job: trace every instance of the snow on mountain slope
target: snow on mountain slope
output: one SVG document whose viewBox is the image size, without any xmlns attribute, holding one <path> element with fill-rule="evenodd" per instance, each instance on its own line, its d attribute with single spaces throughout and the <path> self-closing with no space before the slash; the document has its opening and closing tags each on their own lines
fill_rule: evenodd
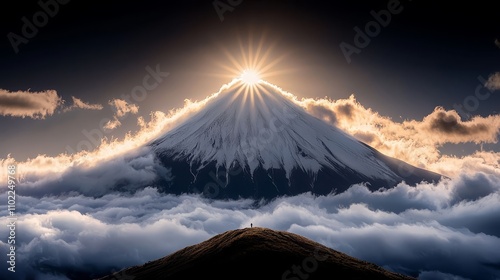
<svg viewBox="0 0 500 280">
<path fill-rule="evenodd" d="M 400 177 L 379 158 L 374 150 L 340 130 L 310 115 L 290 99 L 290 94 L 285 92 L 278 87 L 262 80 L 254 87 L 248 86 L 240 80 L 236 79 L 225 87 L 198 112 L 190 118 L 152 143 L 153 148 L 160 156 L 187 161 L 192 168 L 193 175 L 210 163 L 215 162 L 216 168 L 222 167 L 229 168 L 236 163 L 249 169 L 251 174 L 260 166 L 264 169 L 283 169 L 288 179 L 295 168 L 314 176 L 321 168 L 329 168 L 340 174 L 348 170 L 368 178 L 394 182 L 400 181 Z"/>
</svg>

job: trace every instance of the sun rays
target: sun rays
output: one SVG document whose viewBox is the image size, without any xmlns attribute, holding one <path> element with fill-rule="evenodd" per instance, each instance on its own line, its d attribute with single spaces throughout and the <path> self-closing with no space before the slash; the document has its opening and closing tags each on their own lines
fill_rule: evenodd
<svg viewBox="0 0 500 280">
<path fill-rule="evenodd" d="M 254 79 L 252 83 L 256 84 L 259 79 L 265 80 L 274 76 L 282 75 L 291 71 L 293 69 L 283 69 L 283 65 L 279 65 L 290 53 L 276 50 L 278 42 L 275 40 L 270 42 L 266 37 L 264 32 L 259 39 L 254 39 L 255 38 L 251 31 L 246 39 L 242 39 L 241 36 L 237 36 L 233 44 L 218 44 L 223 55 L 221 58 L 215 53 L 210 59 L 213 64 L 219 69 L 208 75 L 228 79 L 242 78 L 243 74 L 249 74 L 248 77 Z M 255 79 L 257 75 L 259 78 Z"/>
<path fill-rule="evenodd" d="M 260 92 L 257 88 L 260 81 L 261 81 L 259 72 L 257 70 L 251 69 L 245 69 L 237 79 L 240 81 L 243 87 L 245 92 L 244 102 L 246 102 L 246 97 L 249 96 L 252 107 L 255 107 L 255 95 L 259 96 L 261 91 Z"/>
<path fill-rule="evenodd" d="M 236 40 L 231 43 L 219 44 L 219 48 L 223 56 L 215 54 L 209 58 L 209 64 L 215 65 L 215 70 L 204 75 L 231 80 L 230 84 L 235 87 L 231 97 L 228 101 L 229 103 L 238 102 L 240 110 L 236 117 L 239 121 L 244 110 L 251 110 L 250 118 L 269 111 L 265 99 L 267 98 L 275 99 L 265 86 L 268 79 L 288 74 L 297 70 L 286 67 L 284 62 L 285 58 L 289 57 L 290 53 L 282 50 L 277 51 L 277 40 L 274 39 L 270 41 L 266 36 L 265 31 L 257 40 L 250 31 L 248 37 L 236 36 Z M 214 66 L 210 68 L 214 70 Z"/>
<path fill-rule="evenodd" d="M 250 86 L 252 86 L 256 84 L 260 81 L 260 74 L 255 70 L 251 69 L 247 69 L 243 71 L 239 78 L 247 85 Z"/>
</svg>

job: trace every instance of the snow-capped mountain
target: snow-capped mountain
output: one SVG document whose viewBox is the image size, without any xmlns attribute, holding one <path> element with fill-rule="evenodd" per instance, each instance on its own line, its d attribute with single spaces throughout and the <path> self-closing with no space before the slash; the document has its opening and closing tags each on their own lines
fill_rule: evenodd
<svg viewBox="0 0 500 280">
<path fill-rule="evenodd" d="M 201 110 L 179 125 L 150 144 L 165 167 L 172 168 L 173 180 L 162 182 L 165 191 L 174 193 L 195 192 L 203 192 L 208 196 L 220 198 L 253 197 L 275 197 L 279 195 L 290 195 L 310 191 L 317 194 L 325 194 L 335 191 L 339 192 L 356 183 L 368 183 L 370 188 L 391 187 L 404 180 L 409 183 L 438 180 L 440 175 L 411 166 L 401 161 L 385 156 L 337 128 L 311 115 L 293 101 L 293 95 L 285 92 L 278 87 L 262 80 L 256 85 L 250 86 L 237 79 L 221 89 Z"/>
</svg>

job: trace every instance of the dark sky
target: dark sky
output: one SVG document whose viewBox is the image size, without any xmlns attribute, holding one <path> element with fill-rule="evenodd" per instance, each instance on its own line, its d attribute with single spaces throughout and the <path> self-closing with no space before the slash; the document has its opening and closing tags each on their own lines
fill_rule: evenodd
<svg viewBox="0 0 500 280">
<path fill-rule="evenodd" d="M 11 91 L 33 91 L 56 90 L 69 106 L 72 95 L 86 102 L 103 104 L 104 110 L 60 112 L 41 120 L 0 116 L 0 159 L 10 153 L 21 159 L 41 153 L 53 155 L 67 151 L 66 146 L 74 147 L 82 137 L 82 130 L 91 130 L 98 126 L 99 120 L 111 117 L 113 113 L 106 102 L 122 95 L 141 82 L 147 65 L 153 68 L 159 64 L 161 69 L 171 74 L 141 102 L 139 115 L 147 117 L 152 110 L 166 111 L 182 106 L 184 98 L 201 99 L 216 91 L 231 78 L 214 75 L 227 73 L 216 62 L 232 66 L 223 49 L 241 59 L 237 42 L 249 47 L 251 35 L 255 44 L 261 39 L 265 40 L 264 48 L 271 51 L 271 57 L 285 56 L 273 69 L 286 71 L 267 80 L 300 97 L 315 97 L 346 98 L 353 93 L 361 104 L 394 119 L 421 119 L 439 105 L 451 110 L 473 93 L 479 84 L 478 76 L 486 77 L 500 70 L 500 49 L 495 44 L 495 39 L 500 37 L 499 10 L 486 1 L 437 5 L 434 1 L 399 1 L 399 10 L 358 54 L 353 54 L 349 64 L 339 46 L 343 42 L 354 45 L 355 27 L 363 29 L 373 18 L 371 11 L 380 12 L 396 1 L 278 1 L 243 1 L 223 14 L 223 22 L 211 1 L 115 1 L 95 2 L 74 0 L 59 6 L 59 11 L 25 44 L 20 44 L 16 54 L 7 36 L 10 32 L 22 34 L 23 16 L 32 21 L 34 15 L 42 9 L 37 1 L 11 1 L 1 4 L 0 77 L 0 89 Z M 473 113 L 485 116 L 498 113 L 499 98 L 498 91 L 480 105 Z M 126 131 L 137 129 L 135 117 L 123 122 L 123 126 L 106 137 L 122 137 Z M 221 0 L 227 4 L 240 2 Z"/>
<path fill-rule="evenodd" d="M 461 125 L 432 113 L 438 105 L 449 111 L 475 98 L 480 77 L 487 79 L 496 72 L 500 78 L 500 15 L 493 1 L 447 2 L 452 4 L 439 4 L 435 1 L 407 0 L 340 1 L 284 0 L 277 1 L 221 0 L 215 2 L 233 6 L 220 17 L 212 1 L 110 0 L 106 1 L 60 0 L 1 1 L 0 9 L 0 165 L 10 165 L 9 154 L 17 161 L 21 183 L 18 194 L 20 241 L 38 250 L 21 249 L 18 277 L 22 278 L 32 265 L 37 268 L 107 270 L 111 267 L 137 265 L 206 239 L 215 233 L 251 224 L 298 233 L 361 259 L 416 273 L 423 269 L 429 279 L 459 276 L 473 278 L 482 272 L 498 279 L 499 182 L 500 144 L 471 144 L 476 136 L 497 138 L 500 125 L 500 86 L 477 104 L 471 115 L 494 115 L 491 127 L 482 120 Z M 345 99 L 354 94 L 359 104 L 393 120 L 398 126 L 370 131 L 391 134 L 379 146 L 395 147 L 391 157 L 401 154 L 422 164 L 417 166 L 448 172 L 451 178 L 436 185 L 421 184 L 415 189 L 402 183 L 394 188 L 373 192 L 360 185 L 344 193 L 317 199 L 307 194 L 280 199 L 261 209 L 252 209 L 250 200 L 212 204 L 196 197 L 162 195 L 148 187 L 132 196 L 111 193 L 99 198 L 85 196 L 85 192 L 58 196 L 73 184 L 84 191 L 104 191 L 122 181 L 141 184 L 156 176 L 155 157 L 117 158 L 129 144 L 111 145 L 89 157 L 81 153 L 74 156 L 57 155 L 77 151 L 80 144 L 100 140 L 101 136 L 121 140 L 129 132 L 142 131 L 137 121 L 139 116 L 149 121 L 151 112 L 167 112 L 183 106 L 185 99 L 202 100 L 238 75 L 227 70 L 258 52 L 258 42 L 262 42 L 261 58 L 267 53 L 266 65 L 276 62 L 267 72 L 266 80 L 301 98 Z M 101 130 L 103 120 L 111 121 L 120 113 L 109 104 L 110 100 L 124 99 L 156 68 L 169 73 L 140 100 L 132 99 L 119 128 L 108 131 Z M 37 93 L 53 90 L 65 102 L 42 119 L 6 115 L 17 105 L 25 111 L 51 105 L 26 102 Z M 356 31 L 374 23 L 373 13 L 386 15 L 388 6 L 398 10 L 348 61 L 340 48 L 341 44 L 355 45 Z M 58 3 L 58 10 L 15 50 L 8 37 L 22 36 L 24 25 L 44 13 L 40 3 Z M 400 127 L 407 123 L 435 125 L 419 134 L 417 125 L 407 131 Z M 73 97 L 101 109 L 72 108 Z M 434 149 L 439 143 L 442 154 L 470 155 L 462 158 L 439 158 Z M 24 191 L 31 187 L 45 197 L 31 197 Z M 446 140 L 425 139 L 434 132 Z M 493 152 L 477 156 L 480 147 Z M 451 140 L 463 138 L 470 142 L 456 144 Z M 0 227 L 0 236 L 7 236 L 7 227 Z M 7 208 L 1 208 L 0 217 L 7 217 Z M 40 153 L 50 156 L 30 161 Z M 7 192 L 0 194 L 0 200 L 7 201 Z M 427 122 L 421 121 L 427 116 L 436 117 Z M 6 96 L 14 92 L 18 100 Z M 463 122 L 471 119 L 462 115 Z"/>
</svg>

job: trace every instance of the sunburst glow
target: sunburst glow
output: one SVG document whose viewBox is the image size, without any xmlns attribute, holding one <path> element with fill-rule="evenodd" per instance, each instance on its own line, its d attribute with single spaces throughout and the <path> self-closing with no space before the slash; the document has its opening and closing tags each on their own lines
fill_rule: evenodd
<svg viewBox="0 0 500 280">
<path fill-rule="evenodd" d="M 261 81 L 265 81 L 269 78 L 282 75 L 296 70 L 288 67 L 284 67 L 283 61 L 290 53 L 282 50 L 278 52 L 275 49 L 277 45 L 276 42 L 270 42 L 266 39 L 266 35 L 264 32 L 259 39 L 255 40 L 253 34 L 250 32 L 245 40 L 238 36 L 234 44 L 219 44 L 225 59 L 221 59 L 217 56 L 211 57 L 212 64 L 221 70 L 220 72 L 207 74 L 206 75 L 226 78 L 227 79 L 240 79 L 247 87 L 256 86 Z"/>
<path fill-rule="evenodd" d="M 215 56 L 211 58 L 213 65 L 222 70 L 217 73 L 211 73 L 206 75 L 219 77 L 232 80 L 231 84 L 237 85 L 236 89 L 232 95 L 232 101 L 238 101 L 241 109 L 237 116 L 238 121 L 242 117 L 241 114 L 246 107 L 255 108 L 260 108 L 260 110 L 268 110 L 267 106 L 262 95 L 267 95 L 269 94 L 263 85 L 269 82 L 268 78 L 276 77 L 296 70 L 285 66 L 281 63 L 290 53 L 284 50 L 276 51 L 276 42 L 267 42 L 265 32 L 258 40 L 254 40 L 254 35 L 250 32 L 246 40 L 241 39 L 238 35 L 234 44 L 221 44 L 220 47 L 226 59 Z"/>
<path fill-rule="evenodd" d="M 240 78 L 244 83 L 251 86 L 257 84 L 260 80 L 260 76 L 258 72 L 252 69 L 245 69 L 240 77 Z"/>
</svg>

